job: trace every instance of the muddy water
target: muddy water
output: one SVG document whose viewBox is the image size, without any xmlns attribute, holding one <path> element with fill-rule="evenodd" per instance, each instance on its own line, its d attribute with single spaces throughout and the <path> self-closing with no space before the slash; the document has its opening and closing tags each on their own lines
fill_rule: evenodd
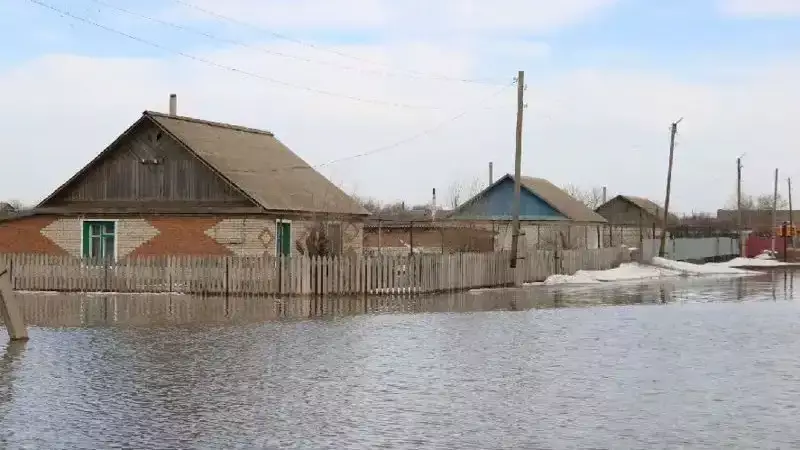
<svg viewBox="0 0 800 450">
<path fill-rule="evenodd" d="M 25 295 L 25 315 L 33 325 L 30 343 L 10 344 L 0 336 L 0 448 L 399 448 L 492 448 L 708 448 L 800 448 L 800 432 L 796 426 L 800 389 L 800 305 L 795 301 L 794 274 L 778 272 L 755 278 L 675 281 L 670 283 L 484 291 L 452 296 L 421 298 L 299 300 L 291 299 L 203 299 L 162 296 L 149 297 Z"/>
</svg>

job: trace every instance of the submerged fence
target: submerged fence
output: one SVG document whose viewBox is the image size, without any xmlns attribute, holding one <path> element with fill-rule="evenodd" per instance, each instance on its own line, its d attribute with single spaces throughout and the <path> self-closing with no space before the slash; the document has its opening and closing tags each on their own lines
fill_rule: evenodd
<svg viewBox="0 0 800 450">
<path fill-rule="evenodd" d="M 582 269 L 599 270 L 614 267 L 627 258 L 621 247 L 589 250 L 537 251 L 522 253 L 516 271 L 509 268 L 510 252 L 437 254 L 319 257 L 203 257 L 183 256 L 130 258 L 120 261 L 95 261 L 71 257 L 34 254 L 0 255 L 10 262 L 12 282 L 15 290 L 79 292 L 165 292 L 210 295 L 304 295 L 409 294 L 442 292 L 475 288 L 505 286 L 520 282 L 542 281 L 550 275 L 560 273 L 570 274 Z"/>
</svg>

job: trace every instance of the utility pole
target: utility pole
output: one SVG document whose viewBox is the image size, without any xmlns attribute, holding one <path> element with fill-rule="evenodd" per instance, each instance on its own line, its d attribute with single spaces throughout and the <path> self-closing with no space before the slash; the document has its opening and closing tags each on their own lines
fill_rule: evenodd
<svg viewBox="0 0 800 450">
<path fill-rule="evenodd" d="M 771 251 L 774 253 L 776 249 L 777 222 L 777 207 L 778 185 L 779 170 L 780 169 L 776 168 L 774 178 L 774 189 L 772 219 L 771 247 Z"/>
<path fill-rule="evenodd" d="M 675 139 L 677 132 L 677 126 L 683 119 L 682 117 L 677 121 L 672 123 L 670 129 L 670 135 L 669 158 L 666 188 L 666 193 L 664 205 L 664 210 L 661 234 L 660 241 L 659 254 L 660 258 L 665 256 L 666 242 L 666 235 L 669 221 L 668 221 L 671 186 L 671 181 L 673 166 Z"/>
<path fill-rule="evenodd" d="M 793 218 L 792 199 L 792 195 L 791 178 L 787 178 L 788 188 L 788 197 L 789 217 L 789 221 L 790 229 L 793 230 Z M 791 241 L 792 245 L 792 249 L 794 249 L 794 235 L 792 235 L 792 239 Z"/>
<path fill-rule="evenodd" d="M 524 75 L 524 71 L 519 71 L 517 78 L 517 113 L 516 130 L 514 192 L 513 205 L 512 238 L 510 268 L 517 268 L 520 227 L 519 221 L 521 194 L 521 167 L 522 145 L 522 131 L 524 104 L 524 92 L 525 88 Z"/>
<path fill-rule="evenodd" d="M 742 169 L 741 160 L 740 156 L 737 160 L 737 224 L 739 241 L 740 251 L 740 256 L 745 258 L 745 245 L 743 231 L 742 206 L 741 191 L 741 173 Z"/>
</svg>

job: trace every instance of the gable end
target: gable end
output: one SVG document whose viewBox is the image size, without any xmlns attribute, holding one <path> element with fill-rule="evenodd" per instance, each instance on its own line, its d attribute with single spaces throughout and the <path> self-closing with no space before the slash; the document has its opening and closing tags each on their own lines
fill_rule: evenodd
<svg viewBox="0 0 800 450">
<path fill-rule="evenodd" d="M 37 208 L 62 208 L 73 209 L 77 212 L 88 207 L 94 209 L 106 207 L 110 209 L 147 207 L 149 213 L 161 207 L 171 210 L 186 208 L 188 213 L 193 207 L 249 207 L 261 209 L 259 205 L 245 195 L 234 185 L 211 168 L 201 159 L 149 117 L 143 116 L 124 132 L 108 147 L 65 183 L 39 204 Z"/>
<path fill-rule="evenodd" d="M 451 217 L 458 219 L 511 220 L 513 216 L 514 182 L 511 177 L 505 176 L 460 207 Z M 520 203 L 520 220 L 535 221 L 563 221 L 569 219 L 540 197 L 523 186 L 521 190 Z"/>
</svg>

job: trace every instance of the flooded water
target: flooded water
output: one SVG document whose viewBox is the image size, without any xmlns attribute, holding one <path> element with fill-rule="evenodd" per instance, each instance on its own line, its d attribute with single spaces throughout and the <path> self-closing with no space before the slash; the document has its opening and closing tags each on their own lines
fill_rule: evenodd
<svg viewBox="0 0 800 450">
<path fill-rule="evenodd" d="M 428 298 L 306 300 L 286 299 L 202 299 L 174 296 L 144 297 L 25 295 L 25 315 L 33 326 L 29 343 L 13 345 L 0 336 L 0 447 L 63 449 L 135 448 L 470 449 L 648 449 L 652 448 L 749 449 L 800 448 L 800 430 L 796 425 L 800 402 L 800 303 L 794 300 L 794 274 L 777 272 L 756 278 L 679 280 L 668 283 L 549 288 L 541 286 Z"/>
</svg>

